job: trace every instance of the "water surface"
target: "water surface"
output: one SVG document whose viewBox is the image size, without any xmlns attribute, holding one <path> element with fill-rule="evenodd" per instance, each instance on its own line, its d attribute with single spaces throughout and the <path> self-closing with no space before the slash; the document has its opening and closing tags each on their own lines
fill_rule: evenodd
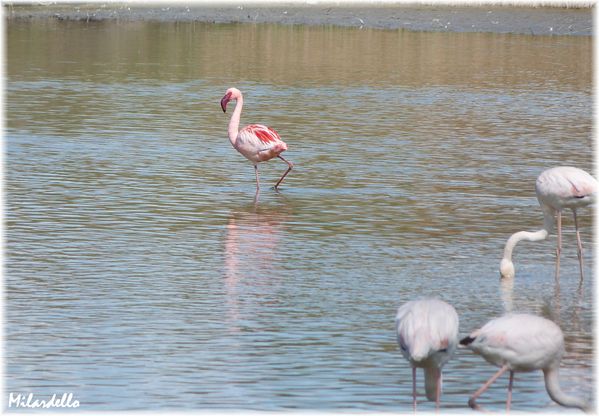
<svg viewBox="0 0 599 416">
<path fill-rule="evenodd" d="M 512 232 L 540 228 L 543 219 L 534 194 L 534 179 L 544 168 L 570 164 L 592 171 L 592 42 L 590 37 L 431 33 L 324 27 L 182 23 L 44 22 L 10 21 L 7 26 L 6 139 L 6 392 L 32 392 L 41 397 L 71 391 L 84 410 L 173 409 L 338 410 L 411 411 L 411 371 L 397 349 L 394 331 L 395 310 L 402 302 L 422 296 L 438 296 L 454 304 L 461 318 L 460 336 L 507 310 L 535 313 L 559 322 L 567 339 L 561 374 L 565 391 L 590 397 L 593 392 L 592 214 L 581 211 L 587 278 L 580 289 L 572 216 L 566 215 L 560 286 L 553 281 L 555 239 L 518 245 L 515 256 L 517 275 L 512 287 L 499 282 L 498 266 L 505 241 Z M 228 119 L 218 102 L 229 86 L 238 86 L 246 95 L 242 122 L 272 125 L 290 146 L 285 156 L 296 164 L 278 194 L 269 188 L 287 167 L 279 160 L 260 165 L 264 191 L 255 204 L 253 166 L 231 148 L 226 137 Z M 446 366 L 443 409 L 465 411 L 468 398 L 496 369 L 468 351 L 460 351 Z M 564 411 L 548 398 L 540 372 L 517 375 L 512 408 L 527 411 Z M 507 376 L 484 395 L 479 403 L 500 412 L 506 399 Z M 434 409 L 421 395 L 420 409 Z"/>
</svg>

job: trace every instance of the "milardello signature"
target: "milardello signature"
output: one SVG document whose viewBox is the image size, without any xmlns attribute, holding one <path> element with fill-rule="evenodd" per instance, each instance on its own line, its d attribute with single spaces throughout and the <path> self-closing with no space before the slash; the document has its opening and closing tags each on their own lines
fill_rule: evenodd
<svg viewBox="0 0 599 416">
<path fill-rule="evenodd" d="M 81 405 L 78 400 L 73 400 L 73 393 L 64 393 L 59 398 L 57 394 L 53 394 L 51 398 L 47 399 L 40 399 L 34 398 L 34 393 L 29 393 L 28 395 L 22 394 L 9 393 L 8 406 L 10 408 L 14 407 L 21 408 L 77 408 Z"/>
</svg>

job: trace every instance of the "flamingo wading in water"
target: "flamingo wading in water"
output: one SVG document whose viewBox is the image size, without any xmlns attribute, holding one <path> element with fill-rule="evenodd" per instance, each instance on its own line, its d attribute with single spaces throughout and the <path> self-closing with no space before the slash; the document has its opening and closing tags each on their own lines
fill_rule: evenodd
<svg viewBox="0 0 599 416">
<path fill-rule="evenodd" d="M 254 164 L 256 179 L 256 190 L 259 191 L 260 187 L 259 182 L 258 163 L 267 161 L 277 156 L 287 164 L 288 168 L 275 185 L 273 189 L 277 190 L 282 181 L 293 168 L 293 163 L 283 158 L 280 154 L 287 149 L 287 144 L 283 141 L 275 130 L 269 127 L 258 124 L 251 124 L 239 130 L 240 119 L 243 103 L 243 97 L 241 91 L 236 88 L 229 88 L 224 96 L 221 100 L 221 107 L 224 113 L 230 100 L 236 100 L 236 105 L 228 126 L 228 137 L 233 147 L 240 153 Z"/>
<path fill-rule="evenodd" d="M 559 279 L 560 258 L 562 242 L 561 225 L 561 218 L 562 210 L 569 208 L 573 213 L 576 231 L 581 282 L 584 278 L 582 244 L 579 229 L 576 209 L 591 204 L 594 200 L 599 185 L 596 179 L 583 170 L 573 167 L 562 166 L 549 169 L 541 173 L 537 179 L 535 188 L 537 197 L 544 216 L 544 225 L 541 230 L 534 232 L 521 231 L 513 234 L 506 243 L 503 258 L 500 264 L 500 275 L 505 278 L 514 278 L 515 271 L 512 259 L 512 250 L 521 240 L 538 241 L 546 239 L 553 230 L 555 223 L 555 217 L 557 217 L 557 234 L 556 267 L 555 280 Z"/>
<path fill-rule="evenodd" d="M 512 314 L 497 318 L 490 321 L 481 328 L 474 331 L 467 337 L 461 340 L 460 344 L 474 351 L 490 363 L 501 368 L 480 388 L 473 394 L 468 403 L 471 408 L 480 410 L 480 406 L 476 404 L 476 400 L 498 378 L 508 370 L 510 374 L 508 387 L 507 410 L 510 410 L 514 372 L 528 372 L 536 370 L 543 370 L 546 389 L 551 399 L 562 406 L 578 408 L 588 412 L 592 410 L 590 404 L 582 399 L 568 395 L 562 391 L 559 385 L 559 366 L 564 350 L 564 338 L 561 329 L 553 322 L 541 317 L 529 314 Z"/>
<path fill-rule="evenodd" d="M 412 377 L 413 407 L 416 411 L 416 368 L 424 368 L 426 397 L 430 400 L 436 402 L 436 408 L 439 408 L 442 385 L 442 368 L 454 353 L 458 343 L 458 335 L 459 319 L 454 307 L 438 299 L 411 300 L 398 308 L 396 319 L 397 340 L 402 354 L 410 363 L 412 367 Z"/>
</svg>

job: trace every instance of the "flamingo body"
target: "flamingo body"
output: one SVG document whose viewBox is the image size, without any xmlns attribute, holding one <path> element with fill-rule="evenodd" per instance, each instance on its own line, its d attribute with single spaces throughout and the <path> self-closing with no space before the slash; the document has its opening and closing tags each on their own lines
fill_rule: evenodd
<svg viewBox="0 0 599 416">
<path fill-rule="evenodd" d="M 544 371 L 546 389 L 552 399 L 563 406 L 579 408 L 585 410 L 589 410 L 589 404 L 581 399 L 566 395 L 559 387 L 558 375 L 560 362 L 565 350 L 563 332 L 554 322 L 541 317 L 529 314 L 510 314 L 492 320 L 459 342 L 480 355 L 488 362 L 500 367 L 499 371 L 492 377 L 471 397 L 469 404 L 472 408 L 479 409 L 475 401 L 498 377 L 506 371 L 510 371 L 510 377 L 507 406 L 509 411 L 514 372 L 527 372 L 539 370 Z"/>
<path fill-rule="evenodd" d="M 288 164 L 288 169 L 281 177 L 274 187 L 277 191 L 280 184 L 293 167 L 293 163 L 283 158 L 280 154 L 287 149 L 287 144 L 283 141 L 275 130 L 269 127 L 259 124 L 251 124 L 239 130 L 240 117 L 243 105 L 243 97 L 241 92 L 236 88 L 229 88 L 221 100 L 221 109 L 226 112 L 228 102 L 232 100 L 236 101 L 235 109 L 231 117 L 228 128 L 228 134 L 230 142 L 235 149 L 254 164 L 256 179 L 256 190 L 260 190 L 258 168 L 258 163 L 265 162 L 275 157 L 279 158 Z"/>
<path fill-rule="evenodd" d="M 282 141 L 278 133 L 273 128 L 258 124 L 253 124 L 247 126 L 240 130 L 234 145 L 235 149 L 249 160 L 255 164 L 269 160 L 277 156 L 288 148 L 286 143 Z"/>
<path fill-rule="evenodd" d="M 554 230 L 557 220 L 556 281 L 559 277 L 559 271 L 561 248 L 561 214 L 564 209 L 572 209 L 576 230 L 581 282 L 584 278 L 583 267 L 583 258 L 582 243 L 579 230 L 576 209 L 585 207 L 594 202 L 599 187 L 599 183 L 589 174 L 583 170 L 573 167 L 563 166 L 549 169 L 542 172 L 536 180 L 535 191 L 544 216 L 544 223 L 543 228 L 535 232 L 522 231 L 512 234 L 506 243 L 503 257 L 500 264 L 500 273 L 503 278 L 514 278 L 515 270 L 512 259 L 512 251 L 521 240 L 532 241 L 538 241 L 546 239 Z"/>
<path fill-rule="evenodd" d="M 481 328 L 471 333 L 469 337 L 460 342 L 465 343 L 470 338 L 467 347 L 485 358 L 488 362 L 500 367 L 506 365 L 512 371 L 530 371 L 547 367 L 555 361 L 559 362 L 564 352 L 564 344 L 562 330 L 553 322 L 537 316 L 528 314 L 512 314 L 491 320 Z"/>
<path fill-rule="evenodd" d="M 549 207 L 555 211 L 559 211 L 565 208 L 574 209 L 586 206 L 594 202 L 597 190 L 599 186 L 597 181 L 589 174 L 585 171 L 574 167 L 564 166 L 549 169 L 542 172 L 536 180 L 535 189 L 540 204 Z"/>
<path fill-rule="evenodd" d="M 454 307 L 438 299 L 425 299 L 407 302 L 398 309 L 396 319 L 397 340 L 402 354 L 410 363 L 412 367 L 413 383 L 413 405 L 416 409 L 416 368 L 423 368 L 425 373 L 425 388 L 427 399 L 436 401 L 436 406 L 439 406 L 442 383 L 442 368 L 454 353 L 458 343 L 458 335 L 459 319 Z"/>
</svg>

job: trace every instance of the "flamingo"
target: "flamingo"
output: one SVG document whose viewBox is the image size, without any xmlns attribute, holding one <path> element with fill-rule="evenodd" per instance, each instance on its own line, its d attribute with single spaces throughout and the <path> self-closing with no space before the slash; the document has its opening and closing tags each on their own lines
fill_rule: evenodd
<svg viewBox="0 0 599 416">
<path fill-rule="evenodd" d="M 468 402 L 469 406 L 476 410 L 481 410 L 475 400 L 498 378 L 508 370 L 510 374 L 508 387 L 507 408 L 509 412 L 511 402 L 513 381 L 515 372 L 528 372 L 536 370 L 543 370 L 546 389 L 551 399 L 562 406 L 578 408 L 588 412 L 592 410 L 589 403 L 582 399 L 568 395 L 562 391 L 559 385 L 559 367 L 561 358 L 564 352 L 564 339 L 562 331 L 554 322 L 538 316 L 529 314 L 509 314 L 492 320 L 460 341 L 460 345 L 465 346 L 481 356 L 488 362 L 500 367 L 498 371 L 472 395 Z"/>
<path fill-rule="evenodd" d="M 396 317 L 397 340 L 402 354 L 410 363 L 412 367 L 412 377 L 413 407 L 416 411 L 416 368 L 423 368 L 425 377 L 425 389 L 427 399 L 436 401 L 436 408 L 439 408 L 442 385 L 442 368 L 455 352 L 458 342 L 458 335 L 459 319 L 454 307 L 436 298 L 410 301 L 399 307 Z"/>
<path fill-rule="evenodd" d="M 225 112 L 229 101 L 236 100 L 236 105 L 230 120 L 228 127 L 228 134 L 230 142 L 235 149 L 254 164 L 256 180 L 256 192 L 260 190 L 258 167 L 258 163 L 277 157 L 287 163 L 288 168 L 275 185 L 274 188 L 276 191 L 283 180 L 293 167 L 293 163 L 283 158 L 280 154 L 287 149 L 287 144 L 283 141 L 275 130 L 269 127 L 259 124 L 251 124 L 238 131 L 243 102 L 243 97 L 241 91 L 236 88 L 229 88 L 224 96 L 221 100 L 221 109 Z"/>
<path fill-rule="evenodd" d="M 562 166 L 546 170 L 537 177 L 535 191 L 544 216 L 544 224 L 543 228 L 535 232 L 520 231 L 515 233 L 507 240 L 504 250 L 504 254 L 500 264 L 500 273 L 503 278 L 514 278 L 515 271 L 512 259 L 512 252 L 517 243 L 523 240 L 532 241 L 545 240 L 554 229 L 555 221 L 557 215 L 557 234 L 556 267 L 555 280 L 559 279 L 560 258 L 562 241 L 561 230 L 561 211 L 567 208 L 572 209 L 576 230 L 581 283 L 584 279 L 583 268 L 583 254 L 576 209 L 591 204 L 594 200 L 599 185 L 596 179 L 583 170 L 573 167 Z"/>
</svg>

